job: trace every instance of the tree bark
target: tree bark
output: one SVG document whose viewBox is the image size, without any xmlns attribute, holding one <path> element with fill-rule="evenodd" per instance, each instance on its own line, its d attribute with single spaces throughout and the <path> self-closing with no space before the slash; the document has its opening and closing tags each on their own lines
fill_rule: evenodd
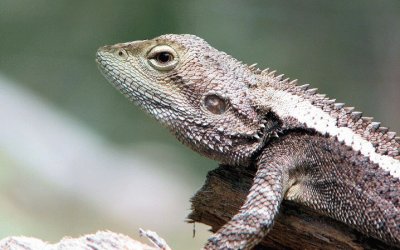
<svg viewBox="0 0 400 250">
<path fill-rule="evenodd" d="M 52 244 L 45 242 L 39 239 L 21 236 L 22 237 L 17 237 L 13 236 L 0 240 L 0 249 L 9 250 L 59 250 L 63 249 L 80 250 L 122 250 L 155 250 L 160 249 L 171 250 L 160 237 L 156 234 L 154 232 L 141 230 L 141 234 L 148 238 L 155 246 L 149 246 L 124 235 L 115 233 L 108 231 L 106 232 L 100 231 L 94 234 L 90 234 L 77 238 L 72 238 L 64 237 L 59 243 Z"/>
<path fill-rule="evenodd" d="M 281 207 L 279 216 L 272 229 L 269 233 L 255 249 L 396 249 L 371 237 L 366 236 L 344 224 L 321 214 L 311 209 L 289 201 L 284 201 Z M 212 227 L 211 231 L 215 232 L 235 214 L 243 203 L 252 183 L 253 178 L 256 170 L 222 165 L 218 168 L 209 172 L 205 184 L 195 195 L 192 199 L 192 213 L 188 216 L 189 222 L 198 222 L 206 224 Z"/>
<path fill-rule="evenodd" d="M 272 230 L 255 249 L 386 249 L 399 249 L 367 236 L 366 236 L 342 223 L 320 214 L 312 209 L 285 200 L 281 207 L 279 216 Z M 205 184 L 192 199 L 192 212 L 189 216 L 189 222 L 200 222 L 211 226 L 214 233 L 237 212 L 244 201 L 252 182 L 256 170 L 222 165 L 218 168 L 209 172 Z M 149 239 L 155 247 L 143 244 L 124 235 L 111 232 L 98 232 L 94 234 L 85 235 L 79 238 L 65 238 L 55 244 L 50 244 L 36 238 L 20 237 L 10 237 L 0 240 L 0 249 L 25 250 L 46 250 L 67 249 L 88 250 L 92 249 L 105 250 L 121 249 L 132 250 L 144 250 L 163 249 L 170 250 L 164 240 L 157 236 L 154 232 L 140 230 L 141 234 Z"/>
</svg>

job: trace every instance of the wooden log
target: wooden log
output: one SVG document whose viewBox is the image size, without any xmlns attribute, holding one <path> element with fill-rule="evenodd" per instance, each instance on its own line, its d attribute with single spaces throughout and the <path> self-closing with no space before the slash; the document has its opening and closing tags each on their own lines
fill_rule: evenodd
<svg viewBox="0 0 400 250">
<path fill-rule="evenodd" d="M 288 201 L 284 201 L 280 209 L 280 213 L 271 231 L 255 249 L 387 249 L 397 249 L 380 241 L 362 234 L 359 232 L 340 222 L 318 213 L 310 208 Z M 211 226 L 211 231 L 215 232 L 235 214 L 243 203 L 252 183 L 253 178 L 256 170 L 237 167 L 227 166 L 222 165 L 218 168 L 209 172 L 205 184 L 195 195 L 192 199 L 192 211 L 188 218 L 190 222 L 200 222 Z"/>
<path fill-rule="evenodd" d="M 36 238 L 20 236 L 20 237 L 13 236 L 0 240 L 0 249 L 9 250 L 58 250 L 62 249 L 81 250 L 87 250 L 91 249 L 102 250 L 158 250 L 156 249 L 170 250 L 169 246 L 154 232 L 141 230 L 140 233 L 146 237 L 152 242 L 154 246 L 149 246 L 124 235 L 108 231 L 100 231 L 94 234 L 90 234 L 77 238 L 64 237 L 60 242 L 53 244 L 48 243 Z"/>
<path fill-rule="evenodd" d="M 281 207 L 279 215 L 272 230 L 255 249 L 386 249 L 397 249 L 371 237 L 366 236 L 342 223 L 321 214 L 309 208 L 285 200 Z M 252 182 L 256 170 L 222 165 L 218 168 L 209 172 L 205 183 L 192 199 L 192 212 L 188 217 L 190 222 L 200 222 L 211 226 L 214 233 L 237 212 L 244 201 Z M 66 237 L 57 243 L 51 244 L 35 238 L 11 236 L 0 241 L 0 249 L 25 250 L 39 250 L 74 249 L 81 250 L 92 249 L 105 250 L 120 249 L 133 250 L 170 249 L 163 239 L 153 232 L 140 230 L 141 234 L 148 238 L 155 246 L 146 245 L 121 234 L 110 232 L 99 232 L 76 238 L 70 238 Z"/>
</svg>

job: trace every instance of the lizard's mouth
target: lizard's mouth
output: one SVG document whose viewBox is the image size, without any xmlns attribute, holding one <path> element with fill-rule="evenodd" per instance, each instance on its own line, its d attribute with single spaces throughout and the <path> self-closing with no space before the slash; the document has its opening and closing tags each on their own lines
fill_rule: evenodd
<svg viewBox="0 0 400 250">
<path fill-rule="evenodd" d="M 103 62 L 104 62 L 103 56 L 104 57 L 106 53 L 110 53 L 105 51 L 105 49 L 109 47 L 107 46 L 102 46 L 104 47 L 100 47 L 96 52 L 95 62 L 96 62 L 98 66 L 101 66 L 101 68 L 104 68 Z"/>
<path fill-rule="evenodd" d="M 99 70 L 104 77 L 108 80 L 111 81 L 111 80 L 108 74 L 106 73 L 110 70 L 107 68 L 107 64 L 106 64 L 104 59 L 103 58 L 103 54 L 104 52 L 102 50 L 103 46 L 102 48 L 99 48 L 96 53 L 95 61 Z"/>
<path fill-rule="evenodd" d="M 101 59 L 99 49 L 96 53 L 95 61 L 98 66 L 100 65 L 101 61 Z"/>
</svg>

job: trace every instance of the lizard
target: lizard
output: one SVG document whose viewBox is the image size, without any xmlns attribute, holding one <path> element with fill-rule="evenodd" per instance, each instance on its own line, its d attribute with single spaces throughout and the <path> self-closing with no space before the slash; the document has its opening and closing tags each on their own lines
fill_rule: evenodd
<svg viewBox="0 0 400 250">
<path fill-rule="evenodd" d="M 128 98 L 172 132 L 178 140 L 200 154 L 224 164 L 245 167 L 255 166 L 257 171 L 248 195 L 237 214 L 208 239 L 204 249 L 252 249 L 269 231 L 273 225 L 283 199 L 290 200 L 307 206 L 319 212 L 344 223 L 367 235 L 394 246 L 400 247 L 400 137 L 370 117 L 363 117 L 362 113 L 322 94 L 307 84 L 301 85 L 268 69 L 262 70 L 254 65 L 248 65 L 213 47 L 204 40 L 194 35 L 167 34 L 155 38 L 104 46 L 97 51 L 96 58 L 99 69 L 108 81 Z"/>
</svg>

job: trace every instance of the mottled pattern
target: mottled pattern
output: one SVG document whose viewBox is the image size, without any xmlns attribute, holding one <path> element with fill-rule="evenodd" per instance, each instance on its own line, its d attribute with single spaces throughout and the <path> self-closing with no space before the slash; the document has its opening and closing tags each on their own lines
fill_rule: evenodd
<svg viewBox="0 0 400 250">
<path fill-rule="evenodd" d="M 285 155 L 294 161 L 289 170 L 289 189 L 284 198 L 302 203 L 358 229 L 359 231 L 391 243 L 400 244 L 400 182 L 398 178 L 393 178 L 375 164 L 370 163 L 366 158 L 359 154 L 354 154 L 348 146 L 342 145 L 335 140 L 316 134 L 312 135 L 296 132 L 283 135 L 279 140 L 273 141 L 267 151 L 271 154 Z M 293 148 L 297 150 L 287 150 Z"/>
<path fill-rule="evenodd" d="M 262 156 L 258 163 L 258 170 L 254 180 L 254 184 L 251 189 L 244 204 L 238 213 L 214 235 L 209 240 L 204 249 L 245 249 L 250 248 L 257 244 L 265 235 L 270 230 L 273 225 L 275 217 L 278 213 L 280 204 L 284 193 L 283 187 L 287 186 L 286 183 L 288 179 L 287 168 L 282 163 L 286 161 L 286 155 L 277 155 L 277 159 L 272 159 Z M 274 162 L 280 162 L 281 164 L 270 164 L 271 159 Z"/>
<path fill-rule="evenodd" d="M 250 99 L 246 98 L 249 92 L 247 85 L 251 82 L 256 83 L 256 78 L 247 67 L 224 53 L 219 52 L 211 47 L 201 39 L 190 35 L 181 36 L 171 35 L 166 35 L 155 39 L 138 42 L 126 43 L 103 47 L 97 54 L 97 59 L 102 72 L 111 83 L 131 100 L 146 111 L 171 130 L 183 143 L 202 154 L 225 163 L 248 163 L 249 157 L 261 144 L 260 138 L 262 137 L 265 126 L 262 118 L 263 114 L 258 112 L 252 107 Z M 149 65 L 146 55 L 152 48 L 161 44 L 168 44 L 178 52 L 179 62 L 175 68 L 167 72 L 160 72 Z M 222 115 L 214 115 L 203 109 L 202 100 L 206 94 L 217 94 L 227 100 L 228 110 Z M 123 56 L 118 56 L 121 50 L 125 51 Z M 228 90 L 225 85 L 231 86 Z"/>
<path fill-rule="evenodd" d="M 374 122 L 372 117 L 363 117 L 361 112 L 355 111 L 354 107 L 347 107 L 342 103 L 337 103 L 335 99 L 331 99 L 322 94 L 317 93 L 317 88 L 309 88 L 308 84 L 298 86 L 296 80 L 290 82 L 289 79 L 282 79 L 282 75 L 278 76 L 275 76 L 275 71 L 272 75 L 268 70 L 263 72 L 256 69 L 253 70 L 267 80 L 265 85 L 271 86 L 275 89 L 284 91 L 300 97 L 305 100 L 308 100 L 312 105 L 321 109 L 332 117 L 336 119 L 338 127 L 347 127 L 373 144 L 379 154 L 386 155 L 399 159 L 400 153 L 400 137 L 396 137 L 396 133 L 391 131 L 386 127 L 381 126 L 380 122 Z"/>
<path fill-rule="evenodd" d="M 182 142 L 201 154 L 229 165 L 256 166 L 258 170 L 252 187 L 244 205 L 239 212 L 208 241 L 205 249 L 249 249 L 258 243 L 272 226 L 282 198 L 302 203 L 349 225 L 366 234 L 396 246 L 400 246 L 400 184 L 399 137 L 371 119 L 320 94 L 306 85 L 298 86 L 295 81 L 282 80 L 282 75 L 275 77 L 275 72 L 245 65 L 228 55 L 213 48 L 200 38 L 192 35 L 165 35 L 154 39 L 118 44 L 100 48 L 96 59 L 102 72 L 109 81 L 126 96 L 168 128 Z"/>
<path fill-rule="evenodd" d="M 334 137 L 340 142 L 350 147 L 354 150 L 369 158 L 373 162 L 378 164 L 384 171 L 389 171 L 392 176 L 400 178 L 400 162 L 398 158 L 396 159 L 398 152 L 398 145 L 394 136 L 389 143 L 390 147 L 390 152 L 396 153 L 396 156 L 386 154 L 388 151 L 381 153 L 378 148 L 387 141 L 388 137 L 382 133 L 378 133 L 382 144 L 375 144 L 376 137 L 372 137 L 373 132 L 367 126 L 364 130 L 353 130 L 352 121 L 357 118 L 357 124 L 364 120 L 371 120 L 368 118 L 361 118 L 361 112 L 354 112 L 347 114 L 344 110 L 343 112 L 347 117 L 348 124 L 340 124 L 344 118 L 333 115 L 334 111 L 328 112 L 322 109 L 329 108 L 329 104 L 324 103 L 321 99 L 310 100 L 311 96 L 301 96 L 302 92 L 291 93 L 288 88 L 292 84 L 286 84 L 285 90 L 281 90 L 282 82 L 271 82 L 273 83 L 261 84 L 259 86 L 258 96 L 254 100 L 258 105 L 268 107 L 282 119 L 289 118 L 293 118 L 297 120 L 299 124 L 303 124 L 308 128 L 313 129 L 322 134 Z M 319 101 L 327 106 L 322 107 L 315 104 Z M 322 95 L 312 94 L 315 98 Z M 296 85 L 290 87 L 297 89 Z M 358 117 L 354 117 L 356 113 Z M 315 88 L 312 92 L 315 93 Z M 361 131 L 363 134 L 358 133 Z"/>
</svg>

